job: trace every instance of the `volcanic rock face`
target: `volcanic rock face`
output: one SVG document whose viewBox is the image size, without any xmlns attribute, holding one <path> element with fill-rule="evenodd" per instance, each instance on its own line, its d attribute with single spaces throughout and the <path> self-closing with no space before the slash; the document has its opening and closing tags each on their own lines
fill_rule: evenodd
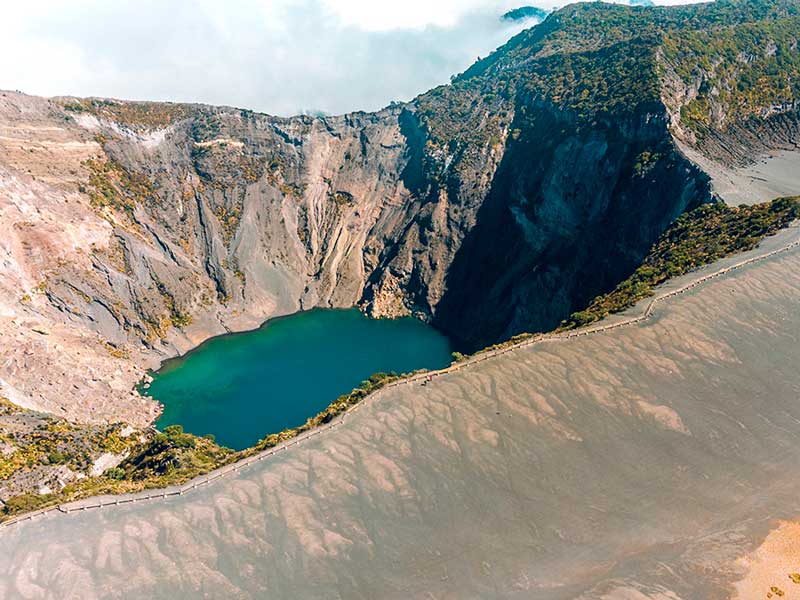
<svg viewBox="0 0 800 600">
<path fill-rule="evenodd" d="M 641 10 L 600 5 L 570 7 L 556 13 L 442 87 L 376 113 L 319 118 L 276 118 L 233 108 L 61 98 L 48 100 L 7 92 L 0 96 L 0 241 L 4 271 L 0 286 L 0 394 L 23 406 L 90 421 L 124 419 L 140 425 L 152 420 L 156 406 L 130 391 L 146 367 L 222 332 L 253 327 L 270 317 L 312 307 L 359 305 L 376 318 L 413 314 L 432 321 L 470 350 L 523 331 L 547 330 L 632 272 L 659 234 L 680 212 L 714 198 L 708 176 L 684 155 L 675 139 L 708 160 L 729 164 L 746 158 L 719 141 L 744 139 L 745 131 L 775 131 L 758 146 L 759 152 L 795 141 L 793 91 L 785 92 L 778 109 L 737 111 L 720 120 L 726 104 L 686 74 L 684 64 L 694 58 L 675 53 L 667 42 L 680 32 L 751 26 L 751 22 L 794 25 L 795 3 L 721 2 L 713 7 Z M 724 85 L 752 73 L 744 68 L 725 73 Z M 776 55 L 772 45 L 762 44 L 762 59 Z M 712 116 L 698 119 L 698 105 Z M 715 101 L 696 102 L 703 93 Z"/>
<path fill-rule="evenodd" d="M 521 131 L 517 140 L 510 140 L 490 192 L 477 215 L 475 227 L 469 233 L 448 271 L 447 292 L 434 312 L 434 321 L 471 348 L 524 331 L 554 329 L 567 313 L 588 303 L 601 291 L 610 289 L 636 267 L 657 236 L 682 212 L 710 198 L 706 177 L 677 153 L 666 135 L 667 122 L 656 107 L 644 107 L 599 129 L 583 129 L 547 105 L 517 118 L 512 125 Z M 632 165 L 643 156 L 655 156 L 641 173 L 634 173 Z"/>
</svg>

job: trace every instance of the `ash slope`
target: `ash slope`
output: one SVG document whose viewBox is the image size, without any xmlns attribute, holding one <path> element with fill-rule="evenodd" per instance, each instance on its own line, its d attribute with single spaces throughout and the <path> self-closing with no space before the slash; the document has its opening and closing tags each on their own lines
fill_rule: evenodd
<svg viewBox="0 0 800 600">
<path fill-rule="evenodd" d="M 725 171 L 779 148 L 792 148 L 797 136 L 794 87 L 781 84 L 795 72 L 797 3 L 759 0 L 723 0 L 712 5 L 667 9 L 643 9 L 597 4 L 571 6 L 557 12 L 445 86 L 383 111 L 326 118 L 279 119 L 232 108 L 74 99 L 40 99 L 9 92 L 0 95 L 0 215 L 3 274 L 0 287 L 0 393 L 21 406 L 88 422 L 125 420 L 138 426 L 152 422 L 158 407 L 130 391 L 145 369 L 216 334 L 253 327 L 270 317 L 316 306 L 361 306 L 374 317 L 419 314 L 471 349 L 523 331 L 547 330 L 625 277 L 638 265 L 655 239 L 681 212 L 714 197 L 709 176 L 686 157 L 679 143 Z M 767 94 L 742 97 L 739 87 L 764 74 Z"/>
<path fill-rule="evenodd" d="M 7 597 L 188 597 L 192 596 L 334 598 L 483 597 L 548 598 L 729 598 L 741 579 L 745 589 L 766 595 L 771 584 L 792 590 L 781 560 L 772 563 L 758 547 L 788 526 L 774 519 L 796 519 L 800 484 L 798 335 L 800 331 L 800 252 L 797 248 L 710 282 L 659 305 L 656 315 L 645 323 L 580 338 L 519 349 L 426 384 L 384 390 L 329 435 L 319 436 L 225 482 L 176 499 L 69 515 L 56 514 L 5 529 L 0 537 L 0 593 Z M 755 255 L 799 237 L 796 227 L 769 240 Z"/>
</svg>

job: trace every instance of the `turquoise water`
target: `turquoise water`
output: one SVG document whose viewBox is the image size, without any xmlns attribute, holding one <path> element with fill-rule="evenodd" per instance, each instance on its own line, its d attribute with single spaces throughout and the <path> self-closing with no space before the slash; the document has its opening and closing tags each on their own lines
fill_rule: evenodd
<svg viewBox="0 0 800 600">
<path fill-rule="evenodd" d="M 325 408 L 340 395 L 348 392 L 373 373 L 394 371 L 401 373 L 423 368 L 433 369 L 446 366 L 451 360 L 450 342 L 435 329 L 415 319 L 381 320 L 368 319 L 356 309 L 346 310 L 314 310 L 270 321 L 256 331 L 213 338 L 184 357 L 169 361 L 157 372 L 147 393 L 164 404 L 164 413 L 156 424 L 160 428 L 177 423 L 195 435 L 214 434 L 218 443 L 236 449 L 248 447 L 268 434 L 299 425 Z"/>
</svg>

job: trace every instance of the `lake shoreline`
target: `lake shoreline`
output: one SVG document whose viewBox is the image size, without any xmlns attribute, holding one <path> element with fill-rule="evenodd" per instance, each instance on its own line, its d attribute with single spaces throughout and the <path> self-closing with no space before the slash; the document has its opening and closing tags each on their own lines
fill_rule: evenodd
<svg viewBox="0 0 800 600">
<path fill-rule="evenodd" d="M 354 308 L 346 309 L 315 308 L 267 320 L 259 328 L 212 337 L 185 354 L 164 361 L 160 369 L 147 373 L 153 380 L 139 385 L 138 392 L 162 404 L 163 410 L 155 425 L 158 430 L 169 425 L 182 425 L 186 431 L 199 436 L 212 434 L 225 446 L 241 451 L 257 442 L 268 432 L 294 427 L 317 414 L 337 398 L 357 387 L 375 373 L 401 373 L 445 367 L 452 359 L 452 343 L 444 334 L 423 321 L 409 317 L 398 319 L 373 319 Z M 287 419 L 279 419 L 269 411 L 273 409 L 277 412 L 286 411 Z M 229 424 L 239 422 L 235 429 Z M 309 405 L 305 411 L 299 405 Z"/>
</svg>

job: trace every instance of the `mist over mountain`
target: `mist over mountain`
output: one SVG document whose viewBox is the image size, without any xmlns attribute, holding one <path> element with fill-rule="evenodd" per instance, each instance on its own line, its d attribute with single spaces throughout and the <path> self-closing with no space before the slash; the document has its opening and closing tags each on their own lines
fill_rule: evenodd
<svg viewBox="0 0 800 600">
<path fill-rule="evenodd" d="M 427 89 L 447 82 L 451 74 L 465 70 L 476 58 L 489 53 L 536 20 L 514 21 L 500 19 L 504 9 L 491 2 L 473 2 L 445 7 L 432 17 L 406 21 L 400 17 L 388 25 L 363 16 L 337 13 L 320 0 L 264 3 L 259 0 L 244 0 L 233 5 L 177 0 L 168 4 L 150 0 L 108 4 L 89 0 L 79 19 L 63 4 L 33 17 L 6 15 L 7 33 L 0 41 L 0 89 L 17 89 L 36 94 L 94 96 L 147 100 L 188 101 L 238 106 L 284 116 L 312 112 L 339 114 L 355 110 L 376 110 L 394 101 L 407 101 Z"/>
<path fill-rule="evenodd" d="M 502 16 L 503 19 L 509 21 L 514 21 L 532 19 L 542 20 L 547 16 L 548 11 L 542 8 L 531 6 L 523 6 L 506 12 Z"/>
<path fill-rule="evenodd" d="M 346 0 L 242 0 L 234 4 L 202 0 L 176 0 L 167 4 L 156 0 L 105 2 L 98 0 L 79 0 L 79 11 L 70 3 L 42 0 L 28 3 L 12 3 L 4 8 L 4 32 L 0 39 L 0 89 L 15 89 L 38 95 L 96 96 L 157 101 L 200 102 L 241 107 L 286 116 L 313 111 L 338 114 L 356 110 L 378 110 L 393 101 L 406 101 L 447 80 L 499 46 L 566 0 L 444 0 L 434 3 L 412 0 L 401 5 L 363 4 Z M 529 14 L 524 19 L 502 19 L 502 15 L 521 7 Z"/>
</svg>

